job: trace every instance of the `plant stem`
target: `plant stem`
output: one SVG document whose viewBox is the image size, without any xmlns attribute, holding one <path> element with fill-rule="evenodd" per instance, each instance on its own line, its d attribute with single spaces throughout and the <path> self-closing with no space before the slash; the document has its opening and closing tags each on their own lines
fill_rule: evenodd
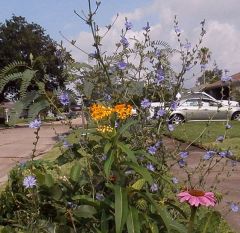
<svg viewBox="0 0 240 233">
<path fill-rule="evenodd" d="M 188 229 L 187 233 L 194 233 L 194 221 L 197 209 L 197 207 L 193 206 L 191 208 L 191 213 L 189 221 Z"/>
</svg>

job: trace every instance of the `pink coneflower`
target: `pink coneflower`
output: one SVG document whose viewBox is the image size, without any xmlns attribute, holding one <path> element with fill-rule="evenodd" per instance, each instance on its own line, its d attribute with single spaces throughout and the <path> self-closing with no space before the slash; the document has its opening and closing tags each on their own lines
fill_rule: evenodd
<svg viewBox="0 0 240 233">
<path fill-rule="evenodd" d="M 180 202 L 187 202 L 192 206 L 198 207 L 199 205 L 210 206 L 214 206 L 216 203 L 216 199 L 214 195 L 214 193 L 210 192 L 205 192 L 200 190 L 192 189 L 191 190 L 187 190 L 178 194 L 177 196 L 180 198 Z"/>
</svg>

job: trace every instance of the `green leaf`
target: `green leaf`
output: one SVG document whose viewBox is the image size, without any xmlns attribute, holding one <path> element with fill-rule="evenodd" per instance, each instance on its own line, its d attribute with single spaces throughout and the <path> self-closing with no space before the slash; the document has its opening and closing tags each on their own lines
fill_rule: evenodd
<svg viewBox="0 0 240 233">
<path fill-rule="evenodd" d="M 145 193 L 147 194 L 144 194 L 152 204 L 156 210 L 156 211 L 163 222 L 166 228 L 168 233 L 171 233 L 172 230 L 179 233 L 186 233 L 187 231 L 187 230 L 184 225 L 183 225 L 179 223 L 175 220 L 173 220 L 166 208 L 165 206 L 159 206 L 151 196 L 149 193 Z"/>
<path fill-rule="evenodd" d="M 159 233 L 158 227 L 157 224 L 153 223 L 149 223 L 150 228 L 152 233 Z"/>
<path fill-rule="evenodd" d="M 101 218 L 101 232 L 104 233 L 109 233 L 109 229 L 108 220 L 105 210 L 103 208 Z"/>
<path fill-rule="evenodd" d="M 51 189 L 51 194 L 53 198 L 53 199 L 58 200 L 60 200 L 63 194 L 61 187 L 57 184 L 55 184 Z"/>
<path fill-rule="evenodd" d="M 94 214 L 98 213 L 97 212 L 96 210 L 93 206 L 87 205 L 81 205 L 77 207 L 78 208 L 73 210 L 73 215 L 78 218 L 92 218 Z"/>
<path fill-rule="evenodd" d="M 38 114 L 42 111 L 47 109 L 50 105 L 48 101 L 44 99 L 40 99 L 42 100 L 37 100 L 37 101 L 30 105 L 28 113 L 28 116 L 30 120 L 36 118 Z"/>
<path fill-rule="evenodd" d="M 114 189 L 115 193 L 115 219 L 116 233 L 122 233 L 123 228 L 126 222 L 128 214 L 128 202 L 126 189 L 118 185 L 115 185 Z"/>
<path fill-rule="evenodd" d="M 27 69 L 27 71 L 26 69 L 23 73 L 20 89 L 20 96 L 23 97 L 26 95 L 28 86 L 31 84 L 31 81 L 34 77 L 37 71 L 35 71 Z"/>
<path fill-rule="evenodd" d="M 83 148 L 80 148 L 76 151 L 84 157 L 91 157 L 91 154 L 87 153 Z"/>
<path fill-rule="evenodd" d="M 141 190 L 145 183 L 146 182 L 145 179 L 140 179 L 136 181 L 131 187 L 136 190 Z"/>
<path fill-rule="evenodd" d="M 87 98 L 90 99 L 92 94 L 92 92 L 94 88 L 94 87 L 93 83 L 89 82 L 90 81 L 85 80 L 83 86 L 84 84 L 83 89 L 83 91 Z"/>
<path fill-rule="evenodd" d="M 79 163 L 78 163 L 74 165 L 73 165 L 70 172 L 70 177 L 72 181 L 77 182 L 79 180 L 81 173 L 81 168 Z"/>
<path fill-rule="evenodd" d="M 114 162 L 114 151 L 112 151 L 110 155 L 107 159 L 104 164 L 104 171 L 106 175 L 106 177 L 110 177 L 109 176 L 113 162 Z"/>
<path fill-rule="evenodd" d="M 128 233 L 140 233 L 140 227 L 141 223 L 139 221 L 138 214 L 138 210 L 136 208 L 132 207 L 130 207 L 129 210 L 127 221 L 127 227 Z"/>
<path fill-rule="evenodd" d="M 45 179 L 44 183 L 46 186 L 50 188 L 51 187 L 54 185 L 54 180 L 51 174 L 45 174 Z"/>
<path fill-rule="evenodd" d="M 117 148 L 118 146 L 122 151 L 123 152 L 128 156 L 128 159 L 136 163 L 137 163 L 137 160 L 134 153 L 128 146 L 129 145 L 124 144 L 120 142 L 118 142 L 117 144 Z"/>
<path fill-rule="evenodd" d="M 125 124 L 118 130 L 117 135 L 115 140 L 117 141 L 117 140 L 120 136 L 121 135 L 132 125 L 138 122 L 135 120 L 130 120 Z"/>
<path fill-rule="evenodd" d="M 104 154 L 107 155 L 107 154 L 110 149 L 112 145 L 110 142 L 107 142 L 104 147 Z"/>
<path fill-rule="evenodd" d="M 150 173 L 147 169 L 132 162 L 126 162 L 125 164 L 127 165 L 138 173 L 150 184 L 154 183 L 153 182 L 153 179 Z"/>
</svg>

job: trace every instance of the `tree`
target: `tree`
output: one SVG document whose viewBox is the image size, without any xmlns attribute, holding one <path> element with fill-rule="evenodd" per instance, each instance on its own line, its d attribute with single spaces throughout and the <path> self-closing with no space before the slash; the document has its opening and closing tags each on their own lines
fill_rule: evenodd
<svg viewBox="0 0 240 233">
<path fill-rule="evenodd" d="M 203 74 L 199 77 L 198 78 L 196 84 L 197 82 L 197 86 L 198 85 L 207 84 L 205 83 L 209 84 L 213 83 L 221 79 L 222 74 L 222 70 L 220 70 L 216 64 L 215 62 L 214 67 L 212 70 L 204 70 Z"/>
<path fill-rule="evenodd" d="M 200 84 L 204 84 L 206 83 L 205 74 L 205 68 L 207 63 L 208 65 L 208 62 L 211 58 L 211 50 L 210 52 L 209 48 L 205 47 L 202 47 L 198 52 L 197 58 L 200 60 L 201 69 L 204 71 L 203 76 L 203 82 Z"/>
<path fill-rule="evenodd" d="M 61 50 L 57 47 L 57 43 L 50 38 L 50 36 L 45 34 L 45 30 L 39 25 L 34 23 L 28 23 L 24 17 L 18 16 L 13 15 L 10 20 L 6 20 L 4 24 L 0 24 L 0 69 L 15 61 L 24 61 L 27 65 L 32 67 L 36 70 L 38 70 L 37 77 L 40 80 L 46 79 L 48 89 L 52 90 L 54 88 L 58 86 L 62 86 L 64 81 L 63 70 L 64 63 L 64 59 L 71 59 L 70 53 L 64 53 L 65 57 L 63 60 Z M 17 82 L 12 82 L 8 85 L 7 85 L 3 92 L 8 91 L 13 92 L 17 90 L 19 86 Z M 19 66 L 17 71 L 22 71 L 26 68 Z M 0 99 L 1 101 L 4 97 L 3 93 L 2 92 Z M 34 64 L 32 63 L 34 58 Z"/>
</svg>

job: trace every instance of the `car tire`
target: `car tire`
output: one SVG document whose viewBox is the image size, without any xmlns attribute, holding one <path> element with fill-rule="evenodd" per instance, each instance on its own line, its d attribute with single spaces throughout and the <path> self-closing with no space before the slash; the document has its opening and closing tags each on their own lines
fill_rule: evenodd
<svg viewBox="0 0 240 233">
<path fill-rule="evenodd" d="M 170 121 L 168 121 L 172 124 L 179 125 L 177 124 L 183 123 L 185 119 L 184 118 L 181 114 L 175 114 L 170 117 Z"/>
<path fill-rule="evenodd" d="M 240 111 L 238 112 L 233 113 L 232 118 L 232 120 L 240 121 Z"/>
</svg>

